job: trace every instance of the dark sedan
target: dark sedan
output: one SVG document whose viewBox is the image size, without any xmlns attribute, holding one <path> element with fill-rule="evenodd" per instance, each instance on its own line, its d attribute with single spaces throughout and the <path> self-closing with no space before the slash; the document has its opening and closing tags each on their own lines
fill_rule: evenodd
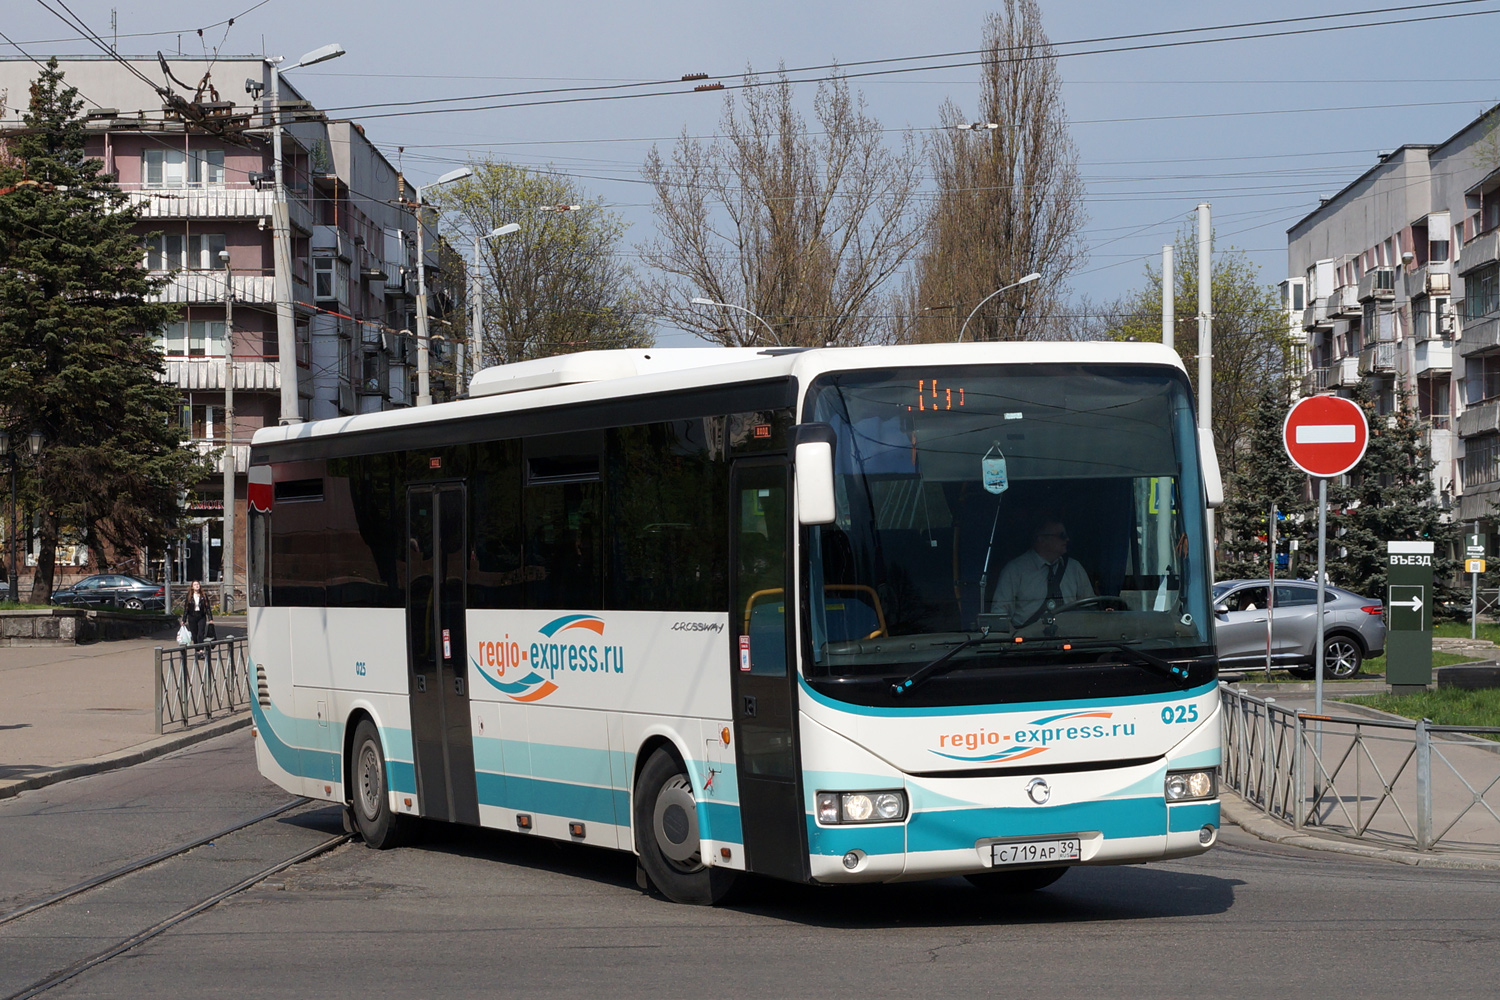
<svg viewBox="0 0 1500 1000">
<path fill-rule="evenodd" d="M 79 580 L 71 586 L 53 592 L 52 603 L 58 605 L 95 608 L 115 608 L 131 610 L 164 609 L 165 603 L 164 587 L 122 574 L 96 574 Z"/>
</svg>

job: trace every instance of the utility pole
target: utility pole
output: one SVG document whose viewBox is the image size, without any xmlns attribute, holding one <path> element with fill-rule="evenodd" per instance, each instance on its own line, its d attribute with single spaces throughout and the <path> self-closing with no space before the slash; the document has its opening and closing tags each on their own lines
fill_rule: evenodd
<svg viewBox="0 0 1500 1000">
<path fill-rule="evenodd" d="M 1174 247 L 1169 244 L 1163 246 L 1162 253 L 1162 342 L 1168 349 L 1174 349 L 1175 299 Z"/>
<path fill-rule="evenodd" d="M 224 249 L 219 256 L 224 269 L 225 293 L 224 417 L 225 445 L 222 460 L 223 482 L 223 533 L 221 555 L 221 612 L 227 615 L 231 611 L 234 589 L 235 551 L 235 492 L 236 460 L 233 441 L 234 435 L 233 300 L 232 270 L 229 264 L 229 253 Z"/>
<path fill-rule="evenodd" d="M 291 278 L 292 264 L 289 211 L 283 179 L 282 130 L 279 88 L 281 56 L 267 59 L 270 66 L 271 85 L 268 89 L 272 123 L 274 174 L 273 231 L 273 281 L 277 320 L 277 337 L 280 374 L 280 425 L 292 425 L 302 423 L 300 416 L 295 324 L 292 303 Z"/>
<path fill-rule="evenodd" d="M 1199 235 L 1198 246 L 1199 279 L 1198 284 L 1198 315 L 1199 333 L 1198 380 L 1200 437 L 1212 444 L 1212 380 L 1211 273 L 1212 235 L 1209 203 L 1199 203 L 1198 208 Z M 1212 576 L 1216 553 L 1214 511 L 1210 508 L 1205 510 L 1208 533 L 1208 567 Z"/>
</svg>

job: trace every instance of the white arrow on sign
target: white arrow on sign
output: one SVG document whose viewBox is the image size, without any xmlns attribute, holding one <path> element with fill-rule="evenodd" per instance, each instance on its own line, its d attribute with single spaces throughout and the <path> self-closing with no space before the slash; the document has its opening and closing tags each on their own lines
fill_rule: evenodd
<svg viewBox="0 0 1500 1000">
<path fill-rule="evenodd" d="M 1415 612 L 1419 612 L 1424 605 L 1420 597 L 1415 597 L 1409 601 L 1390 601 L 1391 607 L 1407 607 L 1411 609 Z"/>
</svg>

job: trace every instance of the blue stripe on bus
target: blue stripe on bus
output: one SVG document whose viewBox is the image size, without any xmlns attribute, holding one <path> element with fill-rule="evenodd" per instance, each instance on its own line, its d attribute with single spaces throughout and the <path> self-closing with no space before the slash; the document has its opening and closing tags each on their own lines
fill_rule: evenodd
<svg viewBox="0 0 1500 1000">
<path fill-rule="evenodd" d="M 739 806 L 714 801 L 699 801 L 700 838 L 722 843 L 743 844 L 743 831 Z"/>
<path fill-rule="evenodd" d="M 484 805 L 517 811 L 559 816 L 578 821 L 625 825 L 629 822 L 629 796 L 624 790 L 480 771 L 475 774 L 479 802 Z"/>
<path fill-rule="evenodd" d="M 853 850 L 860 850 L 869 855 L 881 855 L 902 854 L 906 849 L 906 829 L 900 825 L 844 825 L 828 827 L 819 826 L 813 816 L 807 815 L 806 820 L 810 855 L 821 856 L 841 856 Z"/>
<path fill-rule="evenodd" d="M 1006 713 L 1049 711 L 1066 711 L 1099 706 L 1104 703 L 1114 706 L 1182 701 L 1206 695 L 1217 689 L 1217 680 L 1193 689 L 1130 697 L 1118 697 L 980 705 L 920 706 L 888 708 L 842 702 L 823 695 L 809 686 L 805 679 L 799 678 L 799 686 L 803 695 L 826 707 L 854 715 L 898 718 L 903 717 L 964 716 Z"/>
<path fill-rule="evenodd" d="M 293 746 L 284 742 L 257 699 L 251 699 L 252 717 L 256 725 L 257 732 L 279 767 L 284 771 L 294 776 L 329 781 L 340 781 L 340 755 L 332 752 Z M 297 728 L 297 721 L 272 709 L 273 714 L 289 728 Z"/>
<path fill-rule="evenodd" d="M 1169 831 L 1175 833 L 1187 832 L 1197 830 L 1206 825 L 1212 825 L 1216 827 L 1220 826 L 1220 802 L 1209 802 L 1174 805 L 1169 808 Z"/>
<path fill-rule="evenodd" d="M 1040 836 L 1098 831 L 1107 839 L 1160 836 L 1167 832 L 1167 810 L 1163 798 L 1157 797 L 1107 800 L 1054 806 L 1027 808 L 984 807 L 969 809 L 928 811 L 914 814 L 907 825 L 908 849 L 914 852 L 972 849 L 979 839 Z"/>
</svg>

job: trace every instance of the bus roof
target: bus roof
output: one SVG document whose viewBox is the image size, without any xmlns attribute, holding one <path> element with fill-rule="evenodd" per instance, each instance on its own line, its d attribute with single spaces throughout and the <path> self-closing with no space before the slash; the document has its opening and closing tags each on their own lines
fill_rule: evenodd
<svg viewBox="0 0 1500 1000">
<path fill-rule="evenodd" d="M 1156 343 L 1034 341 L 1030 342 L 889 345 L 835 348 L 663 348 L 593 351 L 557 356 L 484 369 L 472 379 L 469 398 L 420 408 L 412 407 L 331 418 L 289 426 L 266 426 L 255 433 L 252 444 L 259 445 L 453 420 L 521 410 L 779 378 L 793 377 L 802 385 L 824 372 L 899 367 L 934 367 L 960 365 L 1105 364 L 1162 365 L 1185 370 L 1177 353 Z"/>
</svg>

